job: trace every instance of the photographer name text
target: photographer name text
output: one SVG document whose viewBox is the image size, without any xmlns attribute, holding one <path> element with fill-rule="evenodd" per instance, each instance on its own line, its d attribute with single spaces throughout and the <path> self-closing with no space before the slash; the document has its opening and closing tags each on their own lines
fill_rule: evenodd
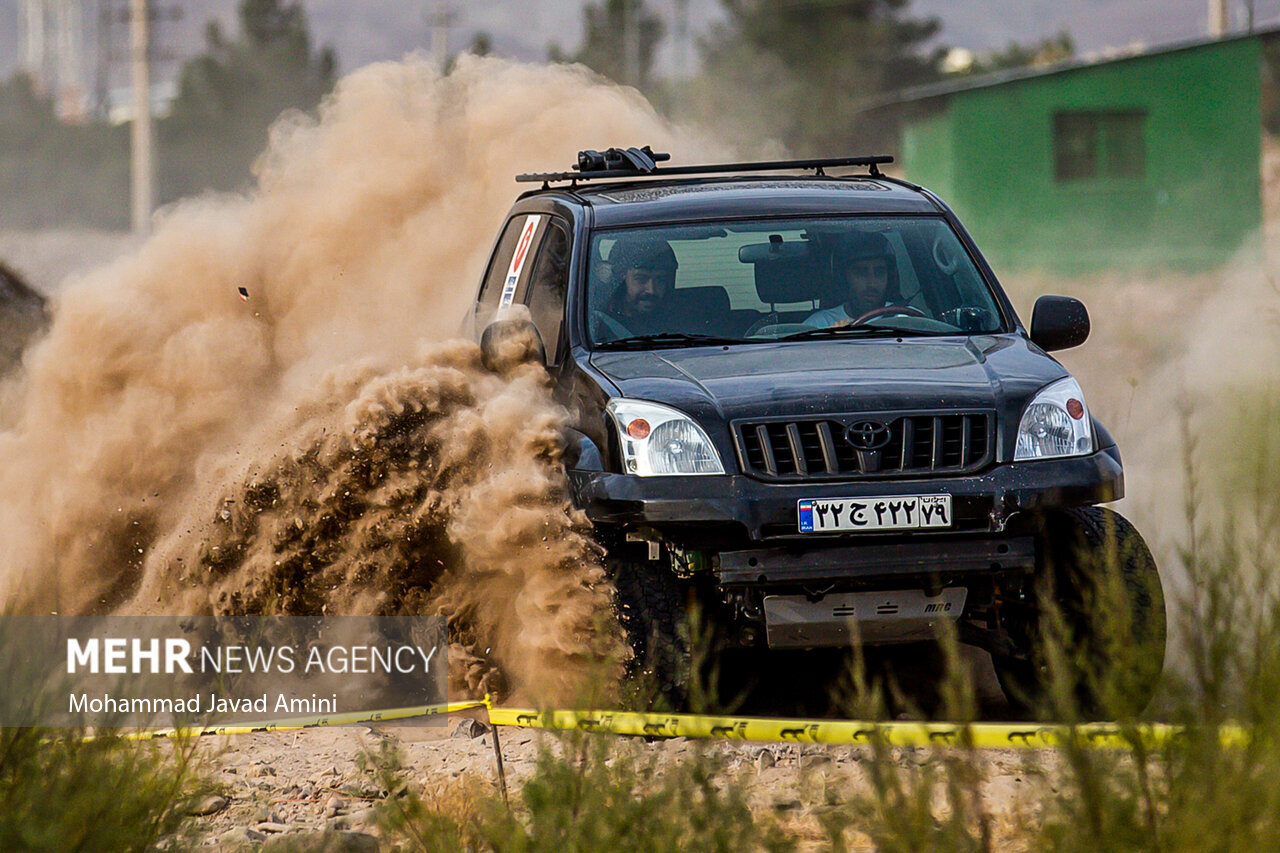
<svg viewBox="0 0 1280 853">
<path fill-rule="evenodd" d="M 323 698 L 313 693 L 310 698 L 300 698 L 277 694 L 274 703 L 269 701 L 269 693 L 255 698 L 241 698 L 225 697 L 212 693 L 203 696 L 198 694 L 185 697 L 117 697 L 107 694 L 91 697 L 85 693 L 69 695 L 69 713 L 112 714 L 157 714 L 219 715 L 245 713 L 333 714 L 337 712 L 337 693 Z"/>
</svg>

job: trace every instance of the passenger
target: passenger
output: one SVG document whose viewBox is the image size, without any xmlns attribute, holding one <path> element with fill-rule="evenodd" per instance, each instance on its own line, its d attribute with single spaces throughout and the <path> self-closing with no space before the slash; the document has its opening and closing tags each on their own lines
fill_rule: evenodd
<svg viewBox="0 0 1280 853">
<path fill-rule="evenodd" d="M 623 336 L 615 326 L 620 326 L 633 336 L 669 331 L 670 320 L 666 310 L 673 290 L 678 261 L 667 241 L 642 234 L 623 236 L 616 241 L 609 252 L 608 261 L 614 291 L 605 306 L 604 312 L 614 323 L 605 322 L 600 334 L 593 335 L 597 340 L 616 339 Z"/>
<path fill-rule="evenodd" d="M 816 311 L 804 320 L 802 324 L 816 328 L 826 328 L 850 324 L 869 311 L 893 304 L 897 289 L 897 261 L 888 240 L 882 234 L 867 232 L 853 232 L 833 250 L 833 261 L 838 281 L 843 281 L 846 297 L 840 305 Z"/>
</svg>

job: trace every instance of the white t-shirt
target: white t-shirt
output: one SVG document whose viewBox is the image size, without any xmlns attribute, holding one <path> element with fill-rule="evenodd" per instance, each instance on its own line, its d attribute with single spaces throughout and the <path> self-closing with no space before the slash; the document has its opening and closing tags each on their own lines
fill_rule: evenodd
<svg viewBox="0 0 1280 853">
<path fill-rule="evenodd" d="M 816 311 L 802 321 L 803 325 L 815 328 L 828 328 L 839 322 L 853 320 L 846 311 L 843 303 L 833 307 Z"/>
<path fill-rule="evenodd" d="M 842 303 L 836 307 L 818 310 L 802 321 L 803 325 L 819 328 L 828 328 L 842 321 L 850 321 L 854 319 L 845 311 L 845 304 Z M 890 301 L 885 301 L 884 308 L 896 304 Z"/>
</svg>

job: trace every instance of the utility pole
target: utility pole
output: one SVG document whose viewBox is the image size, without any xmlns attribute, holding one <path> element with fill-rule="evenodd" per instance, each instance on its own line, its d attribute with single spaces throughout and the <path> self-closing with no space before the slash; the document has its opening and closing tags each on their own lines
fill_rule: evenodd
<svg viewBox="0 0 1280 853">
<path fill-rule="evenodd" d="M 640 83 L 639 76 L 639 7 L 640 0 L 621 0 L 624 47 L 624 68 L 625 84 L 638 87 Z"/>
<path fill-rule="evenodd" d="M 442 75 L 446 72 L 448 61 L 448 33 L 453 24 L 455 18 L 454 14 L 448 7 L 448 0 L 435 0 L 434 11 L 431 16 L 431 53 L 433 64 Z"/>
<path fill-rule="evenodd" d="M 133 111 L 131 134 L 131 198 L 132 224 L 135 235 L 149 232 L 154 197 L 153 192 L 152 125 L 149 64 L 149 31 L 150 17 L 149 0 L 130 0 L 131 68 Z"/>
<path fill-rule="evenodd" d="M 1226 35 L 1229 27 L 1229 18 L 1227 4 L 1228 0 L 1209 0 L 1208 15 L 1208 23 L 1209 35 L 1214 38 L 1221 38 Z"/>
<path fill-rule="evenodd" d="M 675 21 L 674 36 L 677 53 L 676 57 L 677 73 L 680 78 L 687 79 L 693 75 L 689 63 L 690 52 L 689 47 L 688 12 L 689 0 L 674 0 L 674 15 Z"/>
<path fill-rule="evenodd" d="M 44 2 L 40 0 L 25 0 L 23 7 L 23 70 L 29 74 L 34 84 L 38 87 L 44 84 L 47 76 L 46 57 L 47 16 Z"/>
</svg>

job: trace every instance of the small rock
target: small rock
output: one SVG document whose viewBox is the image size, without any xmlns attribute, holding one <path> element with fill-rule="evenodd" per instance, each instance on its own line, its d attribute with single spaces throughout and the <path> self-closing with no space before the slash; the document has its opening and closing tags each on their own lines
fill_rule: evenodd
<svg viewBox="0 0 1280 853">
<path fill-rule="evenodd" d="M 366 833 L 327 830 L 322 832 L 295 833 L 284 836 L 275 836 L 262 846 L 262 853 L 342 853 L 379 853 L 380 848 L 377 838 Z"/>
<path fill-rule="evenodd" d="M 343 792 L 351 797 L 363 799 L 370 799 L 382 797 L 384 792 L 377 786 L 366 780 L 356 780 L 346 784 L 343 788 Z"/>
<path fill-rule="evenodd" d="M 471 718 L 460 720 L 451 737 L 474 739 L 479 737 L 490 731 L 490 727 L 481 721 Z"/>
<path fill-rule="evenodd" d="M 351 828 L 352 822 L 349 816 L 343 815 L 328 818 L 325 825 L 332 830 L 346 830 Z"/>
<path fill-rule="evenodd" d="M 774 767 L 777 760 L 773 752 L 768 749 L 763 749 L 757 754 L 755 762 L 757 769 L 761 771 Z"/>
<path fill-rule="evenodd" d="M 347 804 L 345 799 L 336 795 L 332 795 L 325 801 L 324 814 L 326 818 L 335 816 L 341 813 L 345 810 Z"/>
<path fill-rule="evenodd" d="M 830 756 L 824 753 L 813 753 L 800 756 L 800 768 L 811 768 L 830 764 L 831 760 Z"/>
<path fill-rule="evenodd" d="M 262 833 L 246 827 L 239 827 L 225 833 L 218 837 L 218 844 L 219 848 L 249 843 L 256 843 L 265 840 L 266 836 Z"/>
<path fill-rule="evenodd" d="M 264 764 L 252 766 L 247 775 L 254 778 L 272 777 L 276 775 L 275 770 L 272 766 Z"/>
<path fill-rule="evenodd" d="M 369 823 L 373 821 L 375 814 L 375 810 L 371 808 L 365 808 L 354 811 L 350 815 L 350 821 L 352 825 Z"/>
<path fill-rule="evenodd" d="M 206 816 L 215 814 L 223 810 L 228 804 L 228 800 L 224 797 L 216 795 L 208 795 L 197 800 L 188 810 L 188 814 L 195 816 Z"/>
<path fill-rule="evenodd" d="M 267 821 L 256 824 L 254 829 L 260 832 L 273 834 L 286 832 L 289 828 L 287 824 L 271 821 Z"/>
</svg>

